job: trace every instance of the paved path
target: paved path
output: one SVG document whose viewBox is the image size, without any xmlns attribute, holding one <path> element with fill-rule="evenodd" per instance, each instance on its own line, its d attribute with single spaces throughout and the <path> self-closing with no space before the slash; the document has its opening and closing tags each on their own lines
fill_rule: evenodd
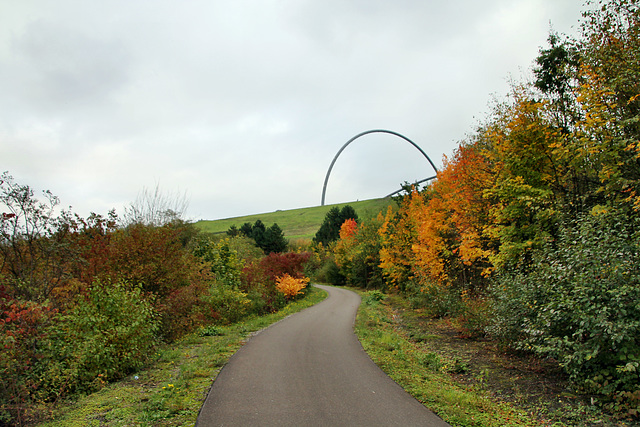
<svg viewBox="0 0 640 427">
<path fill-rule="evenodd" d="M 325 301 L 274 324 L 255 336 L 233 356 L 216 378 L 198 418 L 197 427 L 223 426 L 448 426 L 444 422 L 407 393 L 378 368 L 365 353 L 353 332 L 353 324 L 360 299 L 357 294 L 340 288 L 317 286 L 330 294 Z"/>
</svg>

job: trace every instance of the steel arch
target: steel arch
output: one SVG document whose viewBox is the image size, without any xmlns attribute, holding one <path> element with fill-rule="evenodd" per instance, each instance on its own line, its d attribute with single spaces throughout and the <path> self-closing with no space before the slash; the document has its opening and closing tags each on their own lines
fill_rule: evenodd
<svg viewBox="0 0 640 427">
<path fill-rule="evenodd" d="M 390 130 L 379 129 L 375 129 L 362 132 L 353 137 L 342 146 L 333 159 L 330 165 L 325 178 L 322 193 L 321 206 L 325 205 L 326 190 L 330 174 L 338 158 L 347 146 L 357 139 L 365 135 L 373 133 L 385 133 L 397 136 L 408 142 L 421 152 L 421 154 L 427 159 L 431 166 L 437 174 L 437 168 L 425 152 L 413 141 L 401 134 Z M 435 176 L 419 181 L 422 182 L 435 178 Z M 395 193 L 391 193 L 394 194 L 403 190 L 399 190 Z"/>
</svg>

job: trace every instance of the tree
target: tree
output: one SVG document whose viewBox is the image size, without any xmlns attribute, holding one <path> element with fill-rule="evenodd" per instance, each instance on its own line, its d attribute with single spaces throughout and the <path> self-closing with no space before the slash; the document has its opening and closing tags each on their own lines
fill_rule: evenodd
<svg viewBox="0 0 640 427">
<path fill-rule="evenodd" d="M 278 253 L 286 251 L 288 243 L 281 228 L 275 223 L 266 230 L 263 236 L 262 247 L 266 254 L 274 252 Z"/>
<path fill-rule="evenodd" d="M 226 232 L 230 236 L 234 236 L 240 234 L 253 239 L 258 247 L 262 249 L 267 254 L 274 252 L 285 252 L 288 246 L 288 243 L 281 228 L 275 222 L 271 227 L 267 228 L 263 222 L 259 219 L 252 225 L 247 222 L 238 230 L 234 225 Z"/>
<path fill-rule="evenodd" d="M 376 219 L 365 221 L 359 224 L 353 219 L 346 219 L 343 223 L 340 230 L 340 238 L 337 242 L 334 251 L 336 264 L 348 284 L 364 288 L 376 288 L 380 289 L 385 288 L 380 259 L 381 239 L 378 231 L 383 221 L 381 213 Z"/>
<path fill-rule="evenodd" d="M 0 274 L 7 278 L 14 296 L 20 296 L 29 300 L 44 301 L 55 286 L 66 273 L 61 266 L 59 256 L 67 250 L 65 240 L 68 229 L 66 222 L 67 216 L 55 217 L 54 214 L 60 200 L 49 191 L 43 191 L 44 201 L 38 200 L 29 185 L 19 185 L 7 171 L 0 176 L 0 210 L 2 210 L 0 220 Z"/>
<path fill-rule="evenodd" d="M 135 201 L 125 208 L 123 218 L 125 224 L 135 224 L 140 223 L 146 225 L 161 226 L 183 218 L 188 206 L 188 202 L 186 194 L 181 194 L 163 193 L 158 184 L 152 192 L 145 186 L 138 195 Z"/>
<path fill-rule="evenodd" d="M 239 228 L 240 233 L 247 237 L 251 237 L 252 235 L 253 226 L 250 222 L 246 222 Z"/>
<path fill-rule="evenodd" d="M 236 237 L 240 235 L 241 233 L 241 231 L 234 225 L 233 225 L 227 230 L 226 234 L 231 237 Z"/>
<path fill-rule="evenodd" d="M 345 205 L 341 210 L 337 207 L 332 207 L 327 213 L 324 220 L 315 236 L 313 240 L 316 243 L 321 243 L 326 246 L 330 243 L 337 241 L 339 237 L 341 227 L 345 220 L 350 219 L 358 220 L 358 217 L 354 209 L 350 205 Z"/>
</svg>

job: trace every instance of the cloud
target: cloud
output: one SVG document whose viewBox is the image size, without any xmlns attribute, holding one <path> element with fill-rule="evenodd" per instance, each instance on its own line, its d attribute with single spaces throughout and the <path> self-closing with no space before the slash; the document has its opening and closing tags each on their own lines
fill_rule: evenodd
<svg viewBox="0 0 640 427">
<path fill-rule="evenodd" d="M 569 31 L 579 18 L 579 6 L 553 0 L 424 2 L 416 0 L 384 1 L 342 0 L 192 1 L 154 0 L 97 2 L 26 0 L 0 6 L 0 152 L 1 164 L 21 182 L 52 191 L 85 216 L 89 211 L 105 212 L 133 201 L 141 188 L 159 185 L 169 191 L 187 191 L 191 198 L 189 215 L 198 218 L 218 218 L 319 204 L 325 172 L 338 149 L 350 138 L 367 129 L 384 128 L 400 132 L 415 141 L 438 163 L 487 111 L 492 94 L 500 96 L 507 92 L 509 76 L 524 76 L 549 32 L 549 20 L 559 32 Z M 382 196 L 431 171 L 416 149 L 390 136 L 370 135 L 351 145 L 338 160 L 328 186 L 327 201 L 338 202 Z"/>
</svg>

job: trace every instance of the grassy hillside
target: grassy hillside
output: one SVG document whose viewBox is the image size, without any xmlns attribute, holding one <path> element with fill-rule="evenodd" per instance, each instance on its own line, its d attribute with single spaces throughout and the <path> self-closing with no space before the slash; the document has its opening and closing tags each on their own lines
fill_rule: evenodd
<svg viewBox="0 0 640 427">
<path fill-rule="evenodd" d="M 385 213 L 389 205 L 395 205 L 392 199 L 384 198 L 322 206 L 279 211 L 218 220 L 199 220 L 195 225 L 202 231 L 216 234 L 225 232 L 233 225 L 239 228 L 246 222 L 253 223 L 259 219 L 268 226 L 274 223 L 278 224 L 288 239 L 293 242 L 312 239 L 322 223 L 327 212 L 334 206 L 341 208 L 346 205 L 353 206 L 360 219 L 368 219 L 374 217 L 380 212 Z"/>
</svg>

